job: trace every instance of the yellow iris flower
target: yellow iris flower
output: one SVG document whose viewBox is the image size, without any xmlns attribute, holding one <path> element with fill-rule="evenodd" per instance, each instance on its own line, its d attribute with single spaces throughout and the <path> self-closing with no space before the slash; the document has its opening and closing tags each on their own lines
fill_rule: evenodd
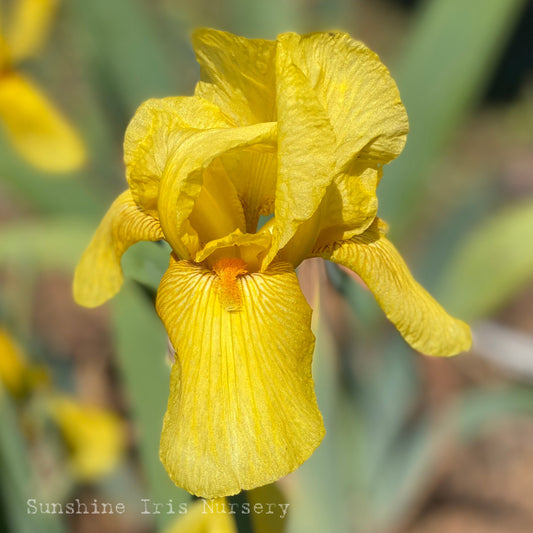
<svg viewBox="0 0 533 533">
<path fill-rule="evenodd" d="M 126 433 L 125 426 L 119 416 L 112 411 L 82 404 L 70 396 L 54 394 L 48 402 L 50 415 L 59 428 L 69 450 L 70 460 L 69 465 L 76 478 L 82 481 L 93 481 L 111 472 L 116 466 L 124 455 L 126 447 Z"/>
<path fill-rule="evenodd" d="M 128 189 L 115 200 L 78 265 L 74 281 L 75 301 L 89 307 L 101 304 L 118 291 L 123 281 L 119 258 L 136 241 L 165 239 L 173 249 L 169 267 L 159 286 L 156 307 L 177 353 L 171 376 L 170 395 L 162 432 L 160 457 L 174 483 L 206 498 L 228 495 L 272 482 L 294 470 L 309 457 L 325 435 L 310 373 L 315 338 L 310 330 L 311 310 L 302 295 L 294 269 L 303 259 L 319 256 L 352 269 L 364 280 L 391 321 L 413 348 L 430 355 L 451 355 L 470 348 L 469 326 L 449 316 L 416 281 L 385 234 L 385 224 L 377 218 L 376 190 L 384 165 L 401 153 L 408 129 L 407 116 L 394 81 L 375 53 L 343 33 L 281 34 L 276 41 L 248 39 L 204 28 L 194 33 L 194 48 L 201 67 L 201 79 L 193 96 L 152 99 L 141 105 L 127 129 L 124 146 Z M 259 229 L 260 216 L 274 215 Z"/>
<path fill-rule="evenodd" d="M 4 32 L 0 31 L 0 120 L 16 150 L 29 162 L 40 169 L 51 172 L 64 172 L 76 169 L 84 163 L 86 156 L 84 145 L 77 134 L 66 120 L 31 81 L 14 69 L 18 64 L 36 53 L 40 47 L 47 33 L 57 0 L 15 0 L 12 11 Z M 0 23 L 2 19 L 0 11 Z"/>
</svg>

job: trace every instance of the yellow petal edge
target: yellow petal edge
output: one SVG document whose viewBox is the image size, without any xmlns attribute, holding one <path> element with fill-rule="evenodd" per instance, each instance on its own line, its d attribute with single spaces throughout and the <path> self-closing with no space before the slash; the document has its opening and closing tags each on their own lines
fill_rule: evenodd
<svg viewBox="0 0 533 533">
<path fill-rule="evenodd" d="M 472 346 L 470 327 L 462 321 L 451 317 L 429 294 L 426 290 L 415 281 L 402 258 L 391 242 L 385 238 L 385 224 L 377 218 L 367 231 L 357 237 L 315 251 L 314 255 L 322 257 L 343 265 L 358 274 L 372 292 L 389 319 L 412 347 L 426 355 L 441 356 L 451 356 L 467 350 Z"/>
<path fill-rule="evenodd" d="M 124 192 L 115 200 L 103 219 L 88 247 L 83 254 L 75 272 L 73 286 L 73 293 L 75 301 L 80 305 L 87 307 L 95 307 L 102 304 L 118 292 L 123 282 L 123 276 L 120 263 L 123 253 L 133 244 L 142 240 L 153 241 L 163 239 L 163 233 L 157 220 L 149 215 L 143 213 L 135 203 L 129 190 Z"/>
</svg>

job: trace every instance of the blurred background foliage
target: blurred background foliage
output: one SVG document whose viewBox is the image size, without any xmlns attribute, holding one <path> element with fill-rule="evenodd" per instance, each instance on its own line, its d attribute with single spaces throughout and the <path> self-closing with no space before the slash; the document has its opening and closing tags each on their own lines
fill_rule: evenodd
<svg viewBox="0 0 533 533">
<path fill-rule="evenodd" d="M 397 81 L 410 118 L 411 130 L 405 152 L 386 169 L 379 189 L 380 215 L 391 225 L 391 236 L 418 278 L 450 312 L 471 322 L 475 339 L 472 352 L 449 360 L 430 359 L 413 352 L 386 321 L 374 300 L 358 281 L 335 267 L 307 262 L 299 274 L 315 309 L 313 326 L 317 339 L 314 373 L 318 399 L 327 429 L 326 439 L 307 464 L 277 484 L 238 497 L 237 501 L 291 503 L 286 519 L 237 516 L 239 531 L 307 533 L 529 532 L 533 530 L 533 255 L 533 2 L 524 0 L 269 0 L 62 0 L 42 51 L 18 67 L 40 85 L 76 126 L 86 144 L 89 160 L 81 171 L 68 175 L 43 174 L 16 155 L 5 133 L 0 137 L 0 532 L 169 532 L 180 515 L 142 515 L 142 497 L 157 502 L 188 502 L 188 495 L 171 484 L 158 460 L 159 435 L 167 398 L 169 369 L 165 333 L 153 309 L 152 299 L 169 253 L 154 243 L 139 244 L 126 254 L 123 264 L 130 281 L 111 303 L 96 311 L 76 308 L 69 293 L 73 268 L 107 206 L 124 187 L 122 147 L 123 132 L 136 107 L 147 98 L 191 93 L 199 75 L 188 39 L 192 27 L 210 26 L 251 37 L 273 38 L 280 32 L 343 29 L 379 53 Z M 63 502 L 74 500 L 124 502 L 128 510 L 124 515 L 27 515 L 26 498 Z"/>
</svg>

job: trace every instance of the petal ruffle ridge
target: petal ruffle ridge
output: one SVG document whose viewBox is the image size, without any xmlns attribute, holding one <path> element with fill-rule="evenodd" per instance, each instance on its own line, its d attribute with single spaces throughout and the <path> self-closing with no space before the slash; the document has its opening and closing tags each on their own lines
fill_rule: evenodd
<svg viewBox="0 0 533 533">
<path fill-rule="evenodd" d="M 381 62 L 378 56 L 362 43 L 354 40 L 348 34 L 337 32 L 318 32 L 302 36 L 290 33 L 279 36 L 278 40 L 291 56 L 293 61 L 309 80 L 310 84 L 327 113 L 337 139 L 337 154 L 338 168 L 342 169 L 355 155 L 360 160 L 367 160 L 373 164 L 384 164 L 392 160 L 402 151 L 408 130 L 407 114 L 401 101 L 398 89 L 388 70 Z"/>
<path fill-rule="evenodd" d="M 214 102 L 238 127 L 263 122 L 275 121 L 275 82 L 274 61 L 276 50 L 276 42 L 258 39 L 249 39 L 226 32 L 203 28 L 195 31 L 193 35 L 193 45 L 197 60 L 201 68 L 201 79 L 196 88 L 196 94 Z"/>
<path fill-rule="evenodd" d="M 183 240 L 183 228 L 188 219 L 198 234 L 201 246 L 210 240 L 222 237 L 239 228 L 243 231 L 246 226 L 242 209 L 236 209 L 239 202 L 236 189 L 223 169 L 217 168 L 222 156 L 238 158 L 242 151 L 271 152 L 275 149 L 277 138 L 277 128 L 275 123 L 263 123 L 245 127 L 189 131 L 167 160 L 159 191 L 158 210 L 165 237 L 177 254 L 184 259 L 192 258 L 198 250 L 189 250 Z M 216 197 L 217 202 L 210 204 L 204 200 L 213 195 L 216 180 L 225 180 L 224 195 Z M 220 214 L 217 226 L 212 211 L 215 207 Z M 215 229 L 219 234 L 201 232 L 209 226 L 211 230 Z M 202 189 L 207 193 L 202 201 Z M 200 223 L 197 228 L 194 224 L 195 220 Z M 215 224 L 205 224 L 211 219 Z M 211 180 L 212 187 L 208 186 Z"/>
<path fill-rule="evenodd" d="M 335 136 L 325 110 L 320 104 L 307 79 L 299 68 L 293 64 L 290 54 L 285 53 L 285 49 L 280 46 L 276 59 L 278 126 L 278 176 L 276 185 L 275 216 L 272 247 L 265 259 L 264 266 L 268 265 L 279 251 L 294 237 L 299 228 L 305 227 L 305 231 L 300 231 L 299 241 L 301 247 L 306 248 L 301 259 L 307 255 L 316 241 L 320 225 L 318 209 L 335 175 Z M 318 222 L 306 224 L 314 215 Z"/>
<path fill-rule="evenodd" d="M 187 261 L 177 261 L 173 258 L 160 286 L 156 306 L 176 351 L 177 358 L 172 370 L 170 396 L 162 432 L 160 456 L 170 476 L 176 484 L 197 495 L 207 498 L 233 494 L 272 482 L 291 472 L 307 459 L 322 440 L 324 433 L 322 419 L 317 407 L 311 372 L 314 337 L 310 329 L 311 311 L 302 294 L 292 266 L 281 263 L 274 264 L 264 273 L 248 274 L 235 278 L 243 302 L 239 311 L 229 311 L 222 306 L 219 296 L 220 278 L 211 271 Z"/>
<path fill-rule="evenodd" d="M 123 276 L 120 263 L 123 253 L 132 245 L 142 240 L 149 241 L 156 241 L 164 238 L 161 228 L 157 219 L 142 212 L 136 204 L 129 190 L 121 194 L 113 203 L 100 224 L 90 244 L 83 254 L 75 272 L 73 287 L 74 299 L 78 304 L 88 307 L 95 307 L 102 304 L 118 292 L 123 282 Z"/>
<path fill-rule="evenodd" d="M 315 251 L 312 255 L 322 257 L 340 264 L 357 273 L 373 293 L 386 315 L 412 347 L 424 354 L 438 356 L 450 356 L 469 349 L 471 345 L 471 333 L 467 324 L 450 316 L 413 278 L 407 266 L 391 242 L 385 238 L 385 224 L 378 219 L 362 234 L 347 241 L 339 242 Z"/>
<path fill-rule="evenodd" d="M 215 105 L 199 97 L 166 97 L 168 98 L 146 100 L 137 110 L 126 130 L 124 144 L 124 159 L 126 167 L 126 176 L 136 202 L 147 212 L 156 214 L 160 181 L 170 155 L 190 131 L 228 127 L 229 123 Z"/>
</svg>

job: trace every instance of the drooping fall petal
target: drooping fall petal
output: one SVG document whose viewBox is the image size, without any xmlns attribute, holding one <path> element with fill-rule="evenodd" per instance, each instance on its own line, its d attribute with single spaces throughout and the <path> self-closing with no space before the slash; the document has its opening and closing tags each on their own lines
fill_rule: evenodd
<svg viewBox="0 0 533 533">
<path fill-rule="evenodd" d="M 133 199 L 131 193 L 128 189 L 120 195 L 113 203 L 100 224 L 90 244 L 82 256 L 75 272 L 73 288 L 74 298 L 78 304 L 88 307 L 95 307 L 103 303 L 118 292 L 123 282 L 123 277 L 120 262 L 123 253 L 133 244 L 142 240 L 155 241 L 163 239 L 163 233 L 157 219 L 142 212 Z"/>
<path fill-rule="evenodd" d="M 454 355 L 471 347 L 471 335 L 469 327 L 463 322 L 448 315 L 444 309 L 414 280 L 407 266 L 394 246 L 386 239 L 384 224 L 377 218 L 369 229 L 357 237 L 315 250 L 314 255 L 322 257 L 343 265 L 357 273 L 372 292 L 389 319 L 413 348 L 427 355 L 444 356 Z"/>
<path fill-rule="evenodd" d="M 36 167 L 51 172 L 65 172 L 74 170 L 83 164 L 86 157 L 84 145 L 77 134 L 62 116 L 53 106 L 28 80 L 14 72 L 10 71 L 4 73 L 0 78 L 0 121 L 5 127 L 10 140 L 21 155 Z"/>
<path fill-rule="evenodd" d="M 171 264 L 160 285 L 156 305 L 176 352 L 176 360 L 172 370 L 170 396 L 162 434 L 160 454 L 168 473 L 176 484 L 197 495 L 208 498 L 226 495 L 269 483 L 291 472 L 306 460 L 322 439 L 324 432 L 321 416 L 317 408 L 311 373 L 311 362 L 314 340 L 310 327 L 311 312 L 300 290 L 295 274 L 290 265 L 276 262 L 265 273 L 245 274 L 234 259 L 213 267 L 216 273 L 189 262 L 171 259 Z"/>
</svg>

